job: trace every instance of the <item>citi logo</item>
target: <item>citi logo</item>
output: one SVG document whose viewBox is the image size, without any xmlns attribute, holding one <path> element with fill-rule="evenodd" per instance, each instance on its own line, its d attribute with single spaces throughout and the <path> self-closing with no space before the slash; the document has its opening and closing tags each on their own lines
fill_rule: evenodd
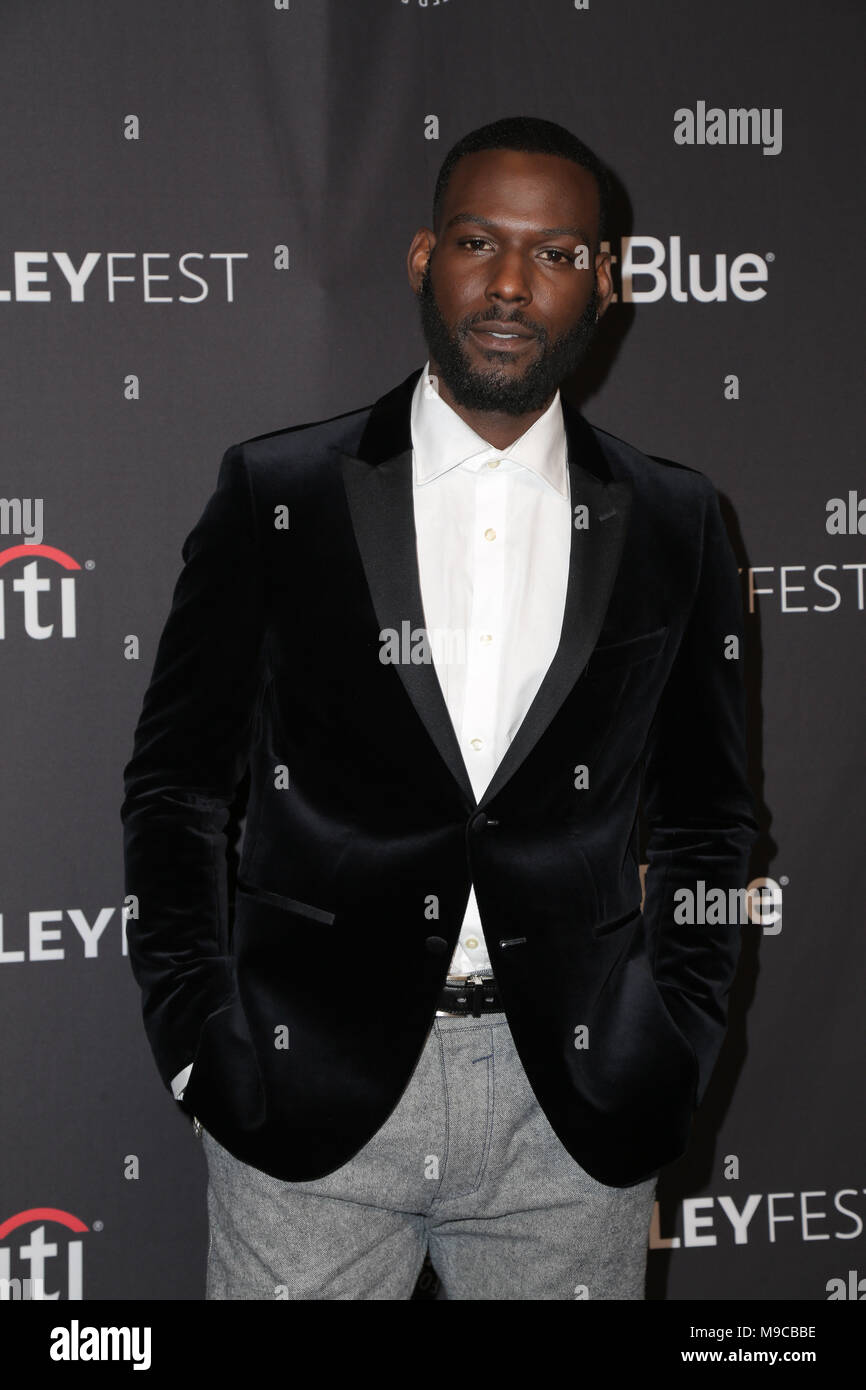
<svg viewBox="0 0 866 1390">
<path fill-rule="evenodd" d="M 745 925 L 750 922 L 763 927 L 764 934 L 779 934 L 782 929 L 782 887 L 780 882 L 767 877 L 753 879 L 745 889 L 709 888 L 704 880 L 697 880 L 695 889 L 681 888 L 674 892 L 674 922 L 683 925 Z M 787 878 L 783 876 L 782 883 L 787 883 Z"/>
<path fill-rule="evenodd" d="M 866 535 L 866 497 L 860 499 L 856 490 L 849 490 L 846 498 L 830 498 L 826 504 L 826 532 L 831 535 Z"/>
<path fill-rule="evenodd" d="M 57 633 L 63 638 L 70 639 L 77 637 L 76 606 L 76 580 L 74 572 L 59 576 L 59 585 L 54 584 L 58 571 L 41 572 L 38 557 L 67 572 L 81 571 L 81 565 L 67 553 L 53 546 L 23 543 L 0 551 L 0 640 L 7 638 L 7 622 L 19 623 L 28 638 L 44 641 Z M 3 575 L 3 570 L 21 559 L 25 559 L 20 575 L 10 580 Z"/>
<path fill-rule="evenodd" d="M 0 1223 L 0 1301 L 32 1299 L 36 1301 L 64 1299 L 74 1301 L 83 1300 L 83 1241 L 69 1237 L 82 1235 L 90 1229 L 77 1217 L 63 1210 L 48 1207 L 23 1210 Z M 46 1235 L 47 1227 L 57 1228 Z M 14 1235 L 14 1241 L 7 1240 Z"/>
<path fill-rule="evenodd" d="M 827 1301 L 851 1300 L 856 1301 L 866 1301 L 866 1278 L 859 1278 L 856 1270 L 848 1270 L 847 1282 L 841 1277 L 832 1278 L 826 1283 Z"/>
<path fill-rule="evenodd" d="M 762 145 L 764 155 L 776 155 L 782 151 L 782 108 L 728 108 L 708 107 L 705 101 L 699 100 L 693 112 L 690 108 L 678 108 L 674 114 L 674 141 L 679 145 Z"/>
<path fill-rule="evenodd" d="M 772 252 L 763 257 L 753 252 L 738 253 L 729 263 L 727 253 L 721 252 L 709 256 L 690 251 L 684 261 L 680 235 L 670 235 L 667 244 L 654 236 L 634 235 L 620 238 L 618 255 L 610 256 L 615 289 L 613 300 L 627 303 L 646 304 L 660 301 L 667 295 L 675 302 L 685 303 L 691 301 L 702 303 L 726 302 L 731 297 L 745 303 L 756 302 L 766 296 L 767 291 L 762 287 L 768 278 L 768 261 L 773 259 Z M 601 241 L 601 251 L 611 252 L 611 242 Z"/>
</svg>

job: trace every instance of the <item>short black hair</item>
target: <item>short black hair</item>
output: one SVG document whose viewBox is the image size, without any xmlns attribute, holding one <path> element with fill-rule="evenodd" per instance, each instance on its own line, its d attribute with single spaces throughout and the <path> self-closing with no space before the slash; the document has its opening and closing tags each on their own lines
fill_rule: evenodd
<svg viewBox="0 0 866 1390">
<path fill-rule="evenodd" d="M 551 154 L 568 159 L 589 171 L 596 180 L 599 196 L 599 241 L 607 239 L 610 192 L 609 177 L 606 168 L 590 148 L 564 127 L 546 119 L 524 116 L 503 118 L 476 129 L 464 136 L 450 149 L 439 170 L 433 197 L 433 228 L 437 235 L 445 193 L 455 166 L 462 157 L 468 154 L 493 149 L 502 149 Z"/>
</svg>

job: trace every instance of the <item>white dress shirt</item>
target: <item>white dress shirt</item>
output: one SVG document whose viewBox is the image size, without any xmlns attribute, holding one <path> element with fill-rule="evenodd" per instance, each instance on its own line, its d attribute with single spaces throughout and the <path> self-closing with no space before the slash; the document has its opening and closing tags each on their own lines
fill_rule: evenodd
<svg viewBox="0 0 866 1390">
<path fill-rule="evenodd" d="M 571 512 L 566 440 L 559 390 L 542 416 L 507 449 L 496 449 L 480 436 L 440 397 L 426 362 L 411 399 L 414 513 L 421 594 L 434 665 L 476 798 L 480 799 L 529 708 L 556 651 L 563 621 L 571 539 Z M 492 972 L 473 887 L 448 976 Z M 171 1082 L 174 1095 L 180 1099 L 192 1068 L 188 1066 Z"/>
<path fill-rule="evenodd" d="M 566 440 L 559 390 L 542 416 L 506 449 L 497 449 L 481 437 L 442 399 L 429 372 L 429 359 L 414 390 L 411 408 L 414 507 L 421 594 L 434 665 L 477 801 L 481 798 L 529 708 L 556 651 L 563 621 L 571 539 L 571 513 Z M 451 976 L 490 972 L 491 968 L 473 887 L 449 971 Z"/>
</svg>

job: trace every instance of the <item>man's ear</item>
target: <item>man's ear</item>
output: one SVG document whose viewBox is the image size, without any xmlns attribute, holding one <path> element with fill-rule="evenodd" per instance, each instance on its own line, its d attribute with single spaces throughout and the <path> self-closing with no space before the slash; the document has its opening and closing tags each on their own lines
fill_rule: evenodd
<svg viewBox="0 0 866 1390">
<path fill-rule="evenodd" d="M 612 299 L 614 291 L 612 275 L 612 260 L 610 251 L 598 251 L 595 257 L 596 284 L 598 297 L 597 309 L 599 319 L 605 312 Z"/>
<path fill-rule="evenodd" d="M 410 285 L 414 293 L 418 293 L 422 279 L 436 243 L 435 233 L 430 228 L 420 228 L 416 233 L 410 245 L 407 261 L 408 276 Z"/>
</svg>

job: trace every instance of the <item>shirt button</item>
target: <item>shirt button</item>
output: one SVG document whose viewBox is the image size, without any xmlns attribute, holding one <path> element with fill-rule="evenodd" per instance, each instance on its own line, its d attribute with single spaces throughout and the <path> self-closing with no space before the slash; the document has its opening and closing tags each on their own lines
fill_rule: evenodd
<svg viewBox="0 0 866 1390">
<path fill-rule="evenodd" d="M 481 643 L 485 645 L 492 643 L 493 638 L 491 634 L 483 634 L 480 638 Z"/>
<path fill-rule="evenodd" d="M 485 529 L 484 536 L 487 541 L 491 541 L 495 540 L 496 536 L 496 531 L 492 527 Z"/>
<path fill-rule="evenodd" d="M 501 459 L 496 459 L 492 460 L 489 460 L 487 464 L 488 468 L 494 469 L 498 467 L 501 463 Z"/>
<path fill-rule="evenodd" d="M 474 750 L 479 751 L 483 746 L 483 740 L 479 738 L 475 738 L 470 741 L 470 745 Z"/>
<path fill-rule="evenodd" d="M 465 945 L 468 949 L 473 949 L 477 948 L 479 944 L 477 938 L 471 937 L 466 940 Z"/>
</svg>

